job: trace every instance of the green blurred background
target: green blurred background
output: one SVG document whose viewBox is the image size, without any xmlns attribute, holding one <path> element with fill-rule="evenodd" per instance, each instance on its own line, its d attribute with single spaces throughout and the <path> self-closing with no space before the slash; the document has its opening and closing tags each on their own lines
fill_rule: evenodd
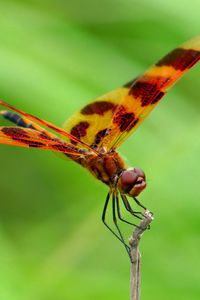
<svg viewBox="0 0 200 300">
<path fill-rule="evenodd" d="M 36 0 L 20 1 L 0 0 L 0 97 L 19 108 L 59 125 L 75 111 L 92 99 L 130 80 L 170 50 L 186 40 L 198 34 L 200 26 L 200 2 L 193 0 L 157 1 L 153 0 L 133 1 L 129 0 L 87 1 L 59 1 Z M 106 194 L 107 188 L 95 180 L 83 169 L 71 162 L 60 159 L 47 151 L 31 150 L 1 145 L 0 150 L 1 177 L 0 186 L 0 300 L 44 300 L 129 299 L 129 260 L 120 243 L 106 230 L 101 221 L 101 214 Z M 182 79 L 131 138 L 119 149 L 130 165 L 139 166 L 146 171 L 148 182 L 148 188 L 139 199 L 155 213 L 155 220 L 150 230 L 145 235 L 141 244 L 142 258 L 142 299 L 200 299 L 200 293 L 200 192 L 199 188 L 200 176 L 199 168 L 200 164 L 200 100 L 200 68 L 198 65 Z M 125 225 L 124 229 L 129 236 L 132 229 Z M 7 124 L 2 118 L 0 124 Z"/>
</svg>

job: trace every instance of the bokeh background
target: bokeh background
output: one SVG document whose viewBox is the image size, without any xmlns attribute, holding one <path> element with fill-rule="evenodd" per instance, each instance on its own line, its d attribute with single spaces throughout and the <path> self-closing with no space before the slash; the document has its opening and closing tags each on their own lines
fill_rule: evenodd
<svg viewBox="0 0 200 300">
<path fill-rule="evenodd" d="M 181 43 L 199 33 L 200 23 L 200 1 L 110 0 L 104 1 L 80 0 L 66 1 L 0 0 L 0 97 L 19 108 L 59 125 L 75 111 L 92 99 L 132 79 L 167 52 Z M 95 180 L 83 169 L 72 162 L 60 159 L 48 151 L 31 150 L 1 145 L 0 152 L 0 300 L 44 300 L 129 299 L 129 260 L 120 243 L 106 230 L 101 221 L 101 214 L 107 192 L 107 188 Z M 131 166 L 139 166 L 146 171 L 148 182 L 148 188 L 139 199 L 155 213 L 155 220 L 150 230 L 145 235 L 141 243 L 142 261 L 142 286 L 141 295 L 143 300 L 158 299 L 199 299 L 200 295 L 200 188 L 200 118 L 200 67 L 196 66 L 170 92 L 133 136 L 121 147 L 120 151 Z M 125 226 L 123 230 L 129 236 L 133 228 Z M 1 125 L 8 124 L 1 119 Z"/>
</svg>

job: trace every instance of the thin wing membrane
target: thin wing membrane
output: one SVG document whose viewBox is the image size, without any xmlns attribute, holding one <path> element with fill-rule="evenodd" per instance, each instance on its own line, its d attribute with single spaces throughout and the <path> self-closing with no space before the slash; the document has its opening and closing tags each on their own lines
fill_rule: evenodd
<svg viewBox="0 0 200 300">
<path fill-rule="evenodd" d="M 109 129 L 109 136 L 104 138 L 99 146 L 107 148 L 107 150 L 114 149 L 120 146 L 122 142 L 129 137 L 159 102 L 168 91 L 191 67 L 199 61 L 200 57 L 200 37 L 198 36 L 175 49 L 165 56 L 154 65 L 148 69 L 145 73 L 132 82 L 125 86 L 127 90 L 126 95 L 119 104 L 113 116 Z"/>
<path fill-rule="evenodd" d="M 84 107 L 79 111 L 73 114 L 70 118 L 66 120 L 63 126 L 65 130 L 69 132 L 78 139 L 87 144 L 94 149 L 94 148 L 98 148 L 99 143 L 109 134 L 109 130 L 106 129 L 111 125 L 111 121 L 113 117 L 115 111 L 118 106 L 119 102 L 127 95 L 127 89 L 122 87 L 121 87 L 102 96 L 96 99 Z M 77 144 L 76 142 L 72 141 L 70 142 Z"/>
<path fill-rule="evenodd" d="M 64 123 L 64 129 L 81 141 L 89 145 L 90 147 L 99 151 L 103 148 L 107 151 L 117 148 L 136 129 L 171 87 L 200 59 L 200 37 L 196 37 L 175 49 L 158 61 L 155 65 L 151 67 L 142 75 L 120 88 L 98 98 L 84 107 L 70 118 Z M 77 144 L 77 142 L 71 140 L 72 143 Z"/>
<path fill-rule="evenodd" d="M 5 127 L 0 127 L 0 144 L 4 144 L 23 147 L 30 148 L 36 148 L 49 150 L 57 152 L 61 152 L 72 156 L 80 156 L 87 155 L 87 150 L 78 148 L 73 145 L 74 144 L 67 143 L 63 141 L 58 138 L 51 138 L 44 133 L 31 129 L 16 127 L 18 126 L 3 126 Z"/>
<path fill-rule="evenodd" d="M 25 119 L 29 119 L 29 120 L 40 124 L 53 130 L 60 135 L 65 137 L 66 138 L 70 139 L 74 144 L 77 143 L 79 143 L 82 148 L 85 148 L 91 151 L 95 152 L 95 150 L 94 150 L 87 145 L 87 144 L 83 142 L 78 140 L 77 138 L 61 128 L 60 128 L 49 122 L 41 119 L 25 112 L 19 109 L 14 107 L 9 104 L 4 102 L 5 101 L 0 100 L 0 105 L 10 109 L 11 110 L 16 112 L 25 117 Z M 53 136 L 50 132 L 49 134 L 52 136 Z M 39 125 L 38 128 L 41 128 Z"/>
</svg>

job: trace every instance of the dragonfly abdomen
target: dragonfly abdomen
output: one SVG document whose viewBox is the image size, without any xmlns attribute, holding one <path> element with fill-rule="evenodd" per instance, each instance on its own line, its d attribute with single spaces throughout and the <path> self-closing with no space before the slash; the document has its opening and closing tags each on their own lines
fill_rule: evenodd
<svg viewBox="0 0 200 300">
<path fill-rule="evenodd" d="M 33 129 L 35 129 L 34 127 L 29 120 L 26 119 L 15 113 L 8 111 L 1 111 L 1 115 L 6 119 L 7 119 L 11 122 L 21 127 Z"/>
</svg>

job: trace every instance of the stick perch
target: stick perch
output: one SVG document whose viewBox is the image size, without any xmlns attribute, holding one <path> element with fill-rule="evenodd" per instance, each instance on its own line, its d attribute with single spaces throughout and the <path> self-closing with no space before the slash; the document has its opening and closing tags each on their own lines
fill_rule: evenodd
<svg viewBox="0 0 200 300">
<path fill-rule="evenodd" d="M 140 239 L 145 230 L 148 229 L 148 228 L 150 224 L 153 220 L 153 216 L 151 212 L 147 210 L 144 213 L 144 217 L 141 221 L 139 225 L 135 229 L 132 234 L 132 235 L 129 240 L 130 248 L 130 253 L 132 261 L 131 263 L 130 280 L 130 300 L 139 300 L 140 298 L 140 258 L 139 245 Z"/>
</svg>

